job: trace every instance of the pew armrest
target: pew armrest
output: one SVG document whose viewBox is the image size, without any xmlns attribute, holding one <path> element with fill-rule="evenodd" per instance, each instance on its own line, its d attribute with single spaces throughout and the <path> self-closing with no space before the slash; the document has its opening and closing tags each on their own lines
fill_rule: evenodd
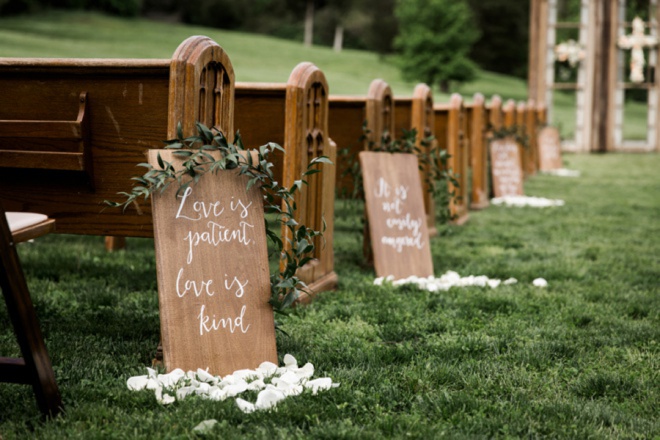
<svg viewBox="0 0 660 440">
<path fill-rule="evenodd" d="M 87 109 L 87 92 L 82 92 L 79 97 L 79 109 L 77 119 L 73 121 L 8 120 L 0 120 L 0 167 L 76 171 L 84 172 L 91 176 L 91 158 L 89 117 Z"/>
</svg>

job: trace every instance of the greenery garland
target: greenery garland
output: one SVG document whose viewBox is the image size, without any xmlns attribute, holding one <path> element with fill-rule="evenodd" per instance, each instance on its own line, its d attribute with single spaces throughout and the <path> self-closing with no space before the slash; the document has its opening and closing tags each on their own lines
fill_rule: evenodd
<svg viewBox="0 0 660 440">
<path fill-rule="evenodd" d="M 442 223 L 453 219 L 449 208 L 451 199 L 456 197 L 456 191 L 449 191 L 449 183 L 455 188 L 459 187 L 458 177 L 448 166 L 448 160 L 451 156 L 446 149 L 429 149 L 435 137 L 431 136 L 421 140 L 422 150 L 417 145 L 417 129 L 402 130 L 403 134 L 401 138 L 397 139 L 393 138 L 387 130 L 383 132 L 380 144 L 370 141 L 368 147 L 369 151 L 396 153 L 407 153 L 416 155 L 418 159 L 420 172 L 428 166 L 429 172 L 425 180 L 428 188 L 441 207 L 436 214 Z M 363 184 L 361 168 L 356 154 L 350 155 L 350 151 L 347 147 L 340 152 L 347 157 L 348 165 L 341 176 L 351 176 L 354 183 L 352 193 L 346 196 L 353 199 L 363 199 Z M 358 141 L 362 144 L 367 139 L 370 132 L 366 120 L 363 124 L 363 134 Z"/>
<path fill-rule="evenodd" d="M 196 123 L 197 135 L 184 138 L 180 123 L 177 128 L 177 139 L 165 141 L 166 149 L 177 150 L 172 154 L 186 159 L 178 171 L 158 154 L 158 168 L 148 163 L 140 163 L 138 166 L 147 168 L 147 172 L 141 176 L 131 178 L 136 182 L 131 191 L 117 193 L 125 198 L 122 202 L 105 201 L 111 207 L 121 207 L 125 210 L 139 198 L 147 199 L 156 191 L 163 191 L 174 182 L 178 183 L 177 195 L 196 182 L 205 174 L 209 172 L 215 173 L 219 170 L 239 169 L 239 175 L 249 176 L 247 190 L 257 184 L 263 194 L 265 213 L 274 215 L 276 223 L 287 228 L 289 232 L 284 242 L 273 229 L 267 215 L 265 222 L 266 234 L 275 245 L 280 259 L 287 263 L 280 265 L 280 271 L 270 274 L 271 288 L 270 302 L 275 312 L 282 313 L 294 303 L 302 293 L 308 293 L 306 284 L 296 276 L 296 271 L 312 259 L 311 255 L 315 248 L 314 241 L 316 237 L 322 236 L 323 231 L 317 231 L 297 223 L 294 216 L 296 210 L 295 195 L 307 182 L 304 177 L 321 172 L 316 166 L 323 163 L 332 163 L 326 156 L 320 156 L 312 159 L 300 179 L 295 181 L 289 189 L 274 181 L 273 164 L 267 159 L 275 151 L 285 152 L 281 146 L 272 142 L 261 146 L 251 154 L 244 148 L 239 131 L 236 134 L 234 143 L 229 142 L 222 132 L 214 128 L 210 129 L 200 122 Z M 209 153 L 218 152 L 220 156 L 217 160 Z"/>
<path fill-rule="evenodd" d="M 502 127 L 496 130 L 493 125 L 489 124 L 487 128 L 489 135 L 489 142 L 498 139 L 502 139 L 507 137 L 511 137 L 527 151 L 530 147 L 530 141 L 529 136 L 525 133 L 524 126 L 514 125 L 507 127 Z"/>
</svg>

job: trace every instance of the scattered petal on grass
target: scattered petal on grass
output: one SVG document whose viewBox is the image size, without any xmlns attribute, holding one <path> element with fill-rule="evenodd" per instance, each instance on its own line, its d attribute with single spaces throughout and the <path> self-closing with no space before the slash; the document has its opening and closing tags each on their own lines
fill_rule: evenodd
<svg viewBox="0 0 660 440">
<path fill-rule="evenodd" d="M 205 420 L 201 422 L 196 426 L 193 428 L 193 432 L 200 434 L 204 434 L 208 433 L 213 430 L 213 429 L 218 422 L 216 419 L 208 419 L 210 420 Z"/>
<path fill-rule="evenodd" d="M 190 396 L 198 396 L 203 399 L 218 401 L 236 397 L 236 403 L 241 411 L 248 413 L 258 410 L 272 409 L 279 402 L 287 397 L 300 395 L 308 388 L 313 394 L 339 386 L 329 378 L 322 378 L 310 380 L 315 371 L 314 365 L 308 362 L 302 367 L 298 367 L 298 363 L 294 356 L 286 354 L 283 359 L 284 366 L 280 367 L 270 362 L 264 362 L 255 370 L 242 369 L 223 377 L 213 376 L 205 370 L 183 372 L 179 368 L 167 374 L 158 374 L 155 370 L 148 368 L 148 375 L 131 377 L 127 381 L 127 388 L 133 391 L 154 390 L 156 399 L 159 403 L 166 405 Z M 255 404 L 236 396 L 247 391 L 259 391 Z"/>
<path fill-rule="evenodd" d="M 319 378 L 306 382 L 304 387 L 312 390 L 313 395 L 316 395 L 320 391 L 325 391 L 340 385 L 336 383 L 333 383 L 331 378 L 327 377 Z"/>
<path fill-rule="evenodd" d="M 282 391 L 274 389 L 266 389 L 259 392 L 256 403 L 255 404 L 255 408 L 259 410 L 265 410 L 273 408 L 279 402 L 287 397 Z"/>
<path fill-rule="evenodd" d="M 510 278 L 503 282 L 498 279 L 491 279 L 484 275 L 476 276 L 473 275 L 462 277 L 455 271 L 448 271 L 439 278 L 433 276 L 423 277 L 412 276 L 403 279 L 391 281 L 392 286 L 397 286 L 407 284 L 413 284 L 420 288 L 433 292 L 449 290 L 452 287 L 463 287 L 472 286 L 496 288 L 501 284 L 512 284 L 518 281 L 514 278 Z M 386 282 L 388 282 L 394 277 L 390 277 L 384 278 L 377 278 L 374 282 L 375 285 L 381 285 Z"/>
<path fill-rule="evenodd" d="M 548 283 L 544 278 L 537 278 L 533 280 L 532 284 L 537 287 L 547 287 Z"/>
<path fill-rule="evenodd" d="M 245 413 L 250 413 L 255 412 L 256 408 L 254 404 L 245 400 L 241 398 L 236 398 L 236 403 L 240 410 L 244 412 Z"/>
<path fill-rule="evenodd" d="M 505 196 L 491 199 L 491 203 L 495 205 L 501 205 L 519 207 L 543 207 L 562 206 L 565 204 L 563 200 L 542 198 L 543 197 L 523 196 Z"/>
<path fill-rule="evenodd" d="M 509 285 L 516 284 L 518 282 L 516 278 L 510 277 L 512 278 L 509 278 L 502 283 L 505 285 Z"/>
<path fill-rule="evenodd" d="M 149 381 L 149 377 L 145 375 L 141 376 L 130 377 L 127 381 L 127 386 L 129 390 L 135 391 L 139 391 L 145 389 Z"/>
<path fill-rule="evenodd" d="M 564 177 L 580 177 L 580 171 L 578 170 L 574 170 L 562 168 L 559 169 L 543 171 L 542 170 L 542 174 L 546 174 L 555 176 Z"/>
</svg>

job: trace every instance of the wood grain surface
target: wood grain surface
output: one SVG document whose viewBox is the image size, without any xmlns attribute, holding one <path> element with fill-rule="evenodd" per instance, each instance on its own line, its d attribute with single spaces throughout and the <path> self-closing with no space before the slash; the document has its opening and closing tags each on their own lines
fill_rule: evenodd
<svg viewBox="0 0 660 440">
<path fill-rule="evenodd" d="M 495 197 L 500 197 L 518 195 L 523 195 L 523 174 L 521 166 L 520 153 L 519 147 L 514 138 L 510 136 L 500 139 L 495 139 L 490 144 L 492 183 Z"/>
<path fill-rule="evenodd" d="M 239 369 L 255 368 L 263 361 L 277 362 L 273 310 L 269 303 L 270 286 L 263 206 L 261 192 L 256 186 L 246 191 L 247 177 L 238 175 L 237 171 L 220 171 L 216 174 L 207 174 L 176 197 L 177 185 L 173 183 L 165 192 L 155 194 L 152 200 L 162 341 L 165 366 L 168 371 L 178 367 L 184 370 L 208 369 L 213 375 L 225 375 Z M 176 167 L 180 167 L 181 160 L 173 156 L 171 151 L 149 150 L 149 163 L 157 167 L 157 153 Z"/>
<path fill-rule="evenodd" d="M 375 270 L 377 276 L 386 276 L 393 275 L 397 280 L 413 275 L 426 277 L 434 274 L 421 183 L 419 177 L 417 156 L 411 154 L 375 152 L 361 152 L 359 157 L 364 179 L 365 201 L 369 223 Z"/>
</svg>

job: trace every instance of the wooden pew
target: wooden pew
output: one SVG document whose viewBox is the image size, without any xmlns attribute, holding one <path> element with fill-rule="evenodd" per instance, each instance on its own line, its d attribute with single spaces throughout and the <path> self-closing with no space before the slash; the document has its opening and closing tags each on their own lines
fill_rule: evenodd
<svg viewBox="0 0 660 440">
<path fill-rule="evenodd" d="M 338 148 L 342 153 L 338 155 L 336 171 L 337 193 L 340 197 L 351 196 L 354 192 L 354 174 L 350 171 L 357 161 L 357 156 L 360 151 L 379 150 L 383 139 L 389 140 L 394 134 L 394 111 L 392 91 L 388 84 L 380 79 L 375 79 L 371 83 L 366 97 L 353 97 L 330 95 L 329 100 L 329 131 Z"/>
<path fill-rule="evenodd" d="M 394 108 L 396 113 L 395 126 L 395 136 L 399 138 L 402 134 L 402 130 L 407 130 L 416 129 L 417 133 L 416 143 L 418 148 L 422 151 L 428 154 L 431 150 L 437 148 L 437 141 L 434 139 L 429 146 L 422 145 L 422 140 L 435 135 L 434 130 L 435 129 L 432 90 L 425 84 L 419 84 L 415 87 L 412 98 L 395 98 Z M 420 172 L 420 176 L 422 183 L 429 236 L 437 235 L 437 229 L 435 225 L 435 204 L 427 183 L 427 177 L 429 174 L 429 166 L 422 166 Z"/>
<path fill-rule="evenodd" d="M 538 164 L 539 160 L 538 155 L 538 114 L 535 101 L 531 99 L 527 103 L 527 110 L 525 120 L 525 133 L 527 137 L 529 146 L 525 159 L 525 167 L 527 174 L 531 176 L 535 175 L 538 169 Z"/>
<path fill-rule="evenodd" d="M 264 83 L 237 83 L 235 99 L 236 126 L 240 130 L 245 146 L 249 148 L 258 146 L 270 141 L 278 143 L 288 152 L 274 162 L 283 170 L 282 182 L 289 187 L 300 177 L 310 159 L 322 155 L 328 156 L 335 164 L 336 160 L 336 147 L 328 135 L 328 87 L 324 73 L 311 63 L 302 63 L 295 67 L 286 84 Z M 333 236 L 334 228 L 335 172 L 334 165 L 323 164 L 323 173 L 310 176 L 309 183 L 297 200 L 299 216 L 296 220 L 300 223 L 320 231 L 326 223 L 324 238 L 317 241 L 312 261 L 302 268 L 298 275 L 310 288 L 313 293 L 337 288 L 337 276 L 334 270 Z M 311 296 L 302 296 L 300 302 L 307 302 Z"/>
<path fill-rule="evenodd" d="M 465 111 L 462 97 L 458 94 L 452 94 L 449 103 L 435 104 L 434 108 L 435 114 L 435 131 L 439 149 L 446 149 L 450 156 L 447 166 L 453 172 L 458 183 L 457 188 L 454 184 L 449 184 L 449 191 L 455 194 L 449 204 L 450 212 L 456 224 L 463 224 L 468 220 L 469 190 L 468 186 L 469 162 L 469 153 Z"/>
<path fill-rule="evenodd" d="M 234 73 L 230 60 L 222 48 L 208 37 L 190 37 L 180 45 L 170 60 L 0 59 L 0 87 L 6 99 L 15 105 L 0 108 L 0 201 L 11 211 L 36 211 L 56 219 L 59 233 L 116 236 L 153 237 L 150 202 L 139 202 L 125 211 L 104 207 L 104 200 L 118 200 L 118 192 L 127 190 L 131 184 L 130 178 L 142 170 L 135 165 L 145 161 L 144 152 L 150 148 L 163 148 L 163 140 L 174 138 L 179 120 L 185 135 L 193 134 L 195 121 L 220 128 L 229 139 L 233 139 Z M 327 117 L 327 84 L 312 68 L 304 66 L 295 71 L 288 92 L 292 97 L 290 106 L 301 106 L 290 121 L 285 144 L 316 148 L 333 152 L 324 136 Z M 321 206 L 310 206 L 312 218 L 325 209 L 329 233 L 321 250 L 323 263 L 312 262 L 308 271 L 317 282 L 316 274 L 329 270 L 319 287 L 336 284 L 336 276 L 332 270 L 332 228 L 333 206 L 325 197 Z M 292 184 L 308 154 L 297 151 L 287 155 L 291 160 L 283 174 Z M 322 174 L 325 181 L 313 188 L 334 188 L 334 170 Z M 35 156 L 48 158 L 31 165 Z M 322 227 L 319 221 L 306 223 L 312 227 Z M 308 81 L 309 90 L 295 82 Z M 302 96 L 311 90 L 321 95 Z M 322 117 L 317 109 L 325 109 Z M 264 141 L 279 141 L 276 137 Z"/>
<path fill-rule="evenodd" d="M 488 127 L 487 114 L 484 97 L 481 93 L 476 93 L 473 98 L 472 102 L 465 105 L 468 126 L 467 133 L 469 138 L 471 177 L 470 209 L 483 209 L 489 206 L 488 171 L 488 151 L 486 139 L 486 134 Z"/>
<path fill-rule="evenodd" d="M 517 111 L 515 100 L 510 99 L 502 106 L 503 120 L 503 128 L 511 129 L 515 127 L 516 123 L 516 109 Z"/>
<path fill-rule="evenodd" d="M 529 109 L 527 105 L 524 101 L 520 101 L 516 106 L 515 125 L 519 136 L 527 140 L 527 146 L 519 142 L 521 166 L 525 178 L 530 176 L 530 170 L 528 166 L 531 156 L 531 140 L 529 132 L 528 119 Z"/>
<path fill-rule="evenodd" d="M 233 68 L 222 48 L 207 37 L 191 37 L 181 44 L 170 60 L 40 59 L 0 59 L 0 90 L 16 105 L 0 108 L 0 153 L 13 160 L 3 160 L 0 186 L 3 190 L 2 196 L 8 209 L 16 211 L 32 210 L 44 213 L 57 220 L 59 233 L 148 237 L 153 235 L 149 203 L 141 202 L 124 213 L 115 209 L 104 209 L 103 201 L 118 198 L 117 193 L 130 187 L 130 178 L 140 170 L 134 166 L 143 161 L 146 149 L 163 147 L 162 140 L 174 137 L 178 121 L 182 122 L 185 134 L 190 134 L 195 120 L 220 127 L 229 134 L 233 131 L 231 110 L 233 99 Z M 73 120 L 82 120 L 80 130 L 72 130 L 77 150 L 64 144 L 72 140 L 64 132 Z M 15 130 L 5 131 L 5 127 L 25 127 L 20 144 L 16 141 Z M 80 166 L 76 169 L 65 164 L 73 153 L 79 157 Z M 32 165 L 34 156 L 46 157 L 52 166 Z"/>
<path fill-rule="evenodd" d="M 486 137 L 487 139 L 486 144 L 486 148 L 488 156 L 488 183 L 489 181 L 488 195 L 489 199 L 494 197 L 491 175 L 490 162 L 490 150 L 489 146 L 492 139 L 493 132 L 504 128 L 504 120 L 503 103 L 501 97 L 498 95 L 493 95 L 490 101 L 486 106 L 487 130 Z"/>
<path fill-rule="evenodd" d="M 486 111 L 487 115 L 489 131 L 499 130 L 503 127 L 504 123 L 504 118 L 502 106 L 502 99 L 497 95 L 493 95 L 490 102 L 486 107 Z"/>
</svg>

